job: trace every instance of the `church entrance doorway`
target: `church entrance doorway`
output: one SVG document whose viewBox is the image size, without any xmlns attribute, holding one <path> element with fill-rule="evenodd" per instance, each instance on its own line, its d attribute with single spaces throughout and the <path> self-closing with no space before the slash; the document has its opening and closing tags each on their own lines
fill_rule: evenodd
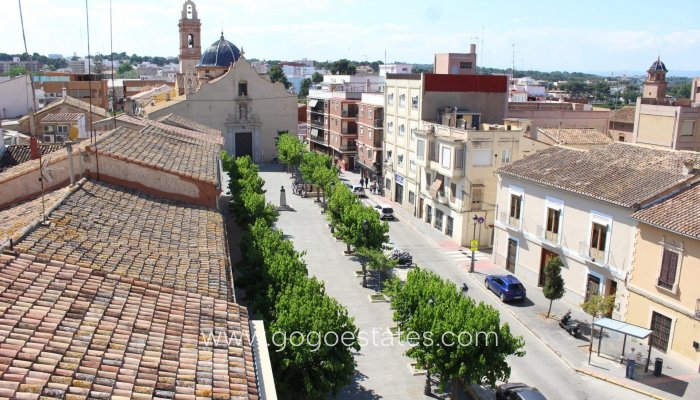
<svg viewBox="0 0 700 400">
<path fill-rule="evenodd" d="M 252 132 L 235 132 L 235 156 L 236 158 L 248 155 L 252 160 L 253 156 L 253 147 Z"/>
</svg>

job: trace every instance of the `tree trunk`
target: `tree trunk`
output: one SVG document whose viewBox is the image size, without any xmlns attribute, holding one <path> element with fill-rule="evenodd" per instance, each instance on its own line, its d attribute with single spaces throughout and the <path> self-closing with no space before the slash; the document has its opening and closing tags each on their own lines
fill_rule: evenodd
<svg viewBox="0 0 700 400">
<path fill-rule="evenodd" d="M 550 303 L 547 315 L 547 318 L 551 317 L 550 316 L 553 300 L 554 299 L 550 299 Z"/>
<path fill-rule="evenodd" d="M 366 265 L 365 261 L 363 260 L 362 264 L 363 280 L 362 285 L 365 289 L 367 285 L 366 276 L 367 272 Z"/>
<path fill-rule="evenodd" d="M 453 400 L 457 400 L 458 398 L 458 380 L 457 378 L 453 378 L 451 381 L 451 389 L 450 398 Z"/>
<path fill-rule="evenodd" d="M 349 254 L 351 253 L 351 248 L 349 243 L 346 243 L 346 249 L 347 247 L 346 253 Z"/>
</svg>

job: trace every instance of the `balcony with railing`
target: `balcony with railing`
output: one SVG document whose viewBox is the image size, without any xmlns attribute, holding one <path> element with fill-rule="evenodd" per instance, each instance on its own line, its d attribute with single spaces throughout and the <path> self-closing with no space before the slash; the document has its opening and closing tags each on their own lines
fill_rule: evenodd
<svg viewBox="0 0 700 400">
<path fill-rule="evenodd" d="M 324 128 L 324 122 L 321 118 L 321 120 L 309 119 L 308 123 L 311 128 L 315 128 L 321 130 L 325 129 Z"/>
<path fill-rule="evenodd" d="M 546 228 L 544 225 L 538 225 L 537 230 L 537 238 L 541 240 L 544 243 L 549 245 L 553 247 L 560 247 L 559 240 L 559 233 L 548 230 Z"/>
<path fill-rule="evenodd" d="M 586 260 L 597 264 L 605 267 L 609 267 L 608 261 L 608 257 L 609 253 L 607 250 L 601 250 L 597 248 L 590 246 L 588 242 L 582 240 L 579 244 L 579 255 Z"/>
<path fill-rule="evenodd" d="M 336 148 L 341 152 L 356 152 L 357 148 L 356 144 L 343 144 Z"/>
<path fill-rule="evenodd" d="M 519 232 L 522 231 L 521 222 L 520 218 L 511 217 L 509 214 L 510 213 L 502 212 L 501 211 L 499 219 L 502 225 L 506 226 L 506 228 Z"/>
</svg>

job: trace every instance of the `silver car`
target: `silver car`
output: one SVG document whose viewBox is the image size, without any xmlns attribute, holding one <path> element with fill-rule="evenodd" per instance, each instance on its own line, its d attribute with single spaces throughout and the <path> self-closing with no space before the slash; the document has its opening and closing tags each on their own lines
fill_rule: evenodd
<svg viewBox="0 0 700 400">
<path fill-rule="evenodd" d="M 373 208 L 379 213 L 380 219 L 389 219 L 393 220 L 395 218 L 393 213 L 393 209 L 390 205 L 384 204 L 378 204 Z"/>
</svg>

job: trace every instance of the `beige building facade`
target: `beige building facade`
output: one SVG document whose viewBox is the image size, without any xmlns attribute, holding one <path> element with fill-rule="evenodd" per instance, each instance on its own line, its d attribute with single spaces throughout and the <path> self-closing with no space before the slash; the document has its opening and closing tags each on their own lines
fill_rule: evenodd
<svg viewBox="0 0 700 400">
<path fill-rule="evenodd" d="M 700 232 L 697 214 L 700 204 L 700 186 L 696 185 L 671 197 L 664 201 L 634 214 L 633 218 L 639 222 L 628 286 L 630 291 L 627 322 L 653 329 L 652 346 L 665 353 L 677 356 L 695 369 L 700 369 L 700 289 L 697 283 L 700 266 Z"/>
</svg>

